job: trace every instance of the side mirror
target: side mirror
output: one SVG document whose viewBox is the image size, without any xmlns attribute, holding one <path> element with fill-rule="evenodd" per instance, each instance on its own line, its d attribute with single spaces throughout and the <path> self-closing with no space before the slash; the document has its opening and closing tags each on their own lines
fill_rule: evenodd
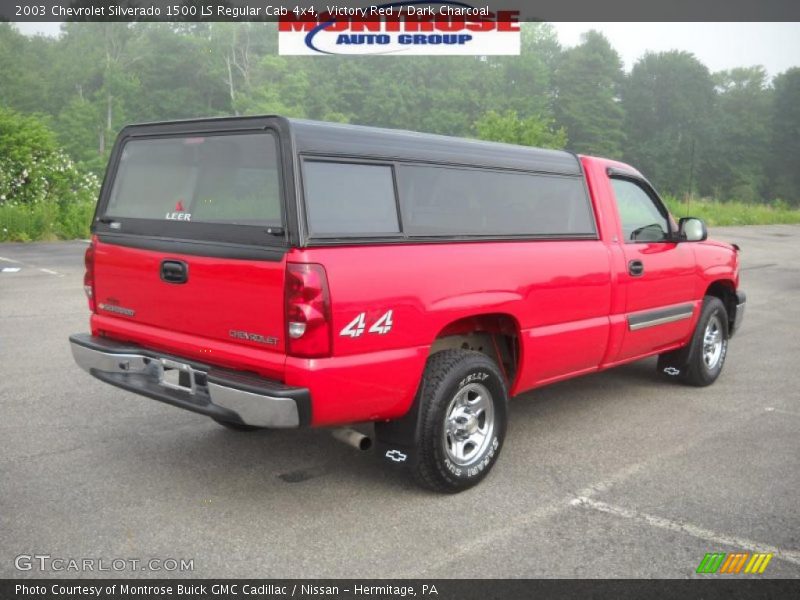
<svg viewBox="0 0 800 600">
<path fill-rule="evenodd" d="M 706 226 L 702 220 L 690 217 L 686 217 L 679 220 L 679 237 L 681 241 L 696 242 L 706 240 L 708 235 Z"/>
</svg>

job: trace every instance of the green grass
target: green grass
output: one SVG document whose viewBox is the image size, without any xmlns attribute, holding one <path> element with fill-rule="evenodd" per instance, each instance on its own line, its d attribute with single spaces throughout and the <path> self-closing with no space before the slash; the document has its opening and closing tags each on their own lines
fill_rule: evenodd
<svg viewBox="0 0 800 600">
<path fill-rule="evenodd" d="M 95 204 L 91 201 L 61 205 L 56 202 L 42 202 L 29 205 L 6 203 L 0 203 L 0 241 L 33 241 L 87 238 Z M 800 224 L 800 210 L 780 201 L 769 204 L 748 204 L 736 201 L 724 202 L 695 199 L 688 203 L 668 196 L 666 202 L 674 217 L 692 216 L 702 219 L 710 226 L 760 225 L 773 224 Z"/>
<path fill-rule="evenodd" d="M 786 203 L 779 201 L 767 204 L 751 204 L 735 201 L 724 202 L 695 199 L 689 202 L 680 201 L 673 197 L 666 197 L 665 200 L 672 214 L 677 218 L 690 216 L 702 219 L 709 226 L 763 225 L 772 224 L 800 224 L 800 209 L 791 207 Z"/>
<path fill-rule="evenodd" d="M 39 202 L 32 204 L 4 203 L 0 204 L 0 241 L 44 241 L 62 239 L 89 238 L 89 230 L 95 207 L 94 201 L 60 205 L 56 202 Z"/>
</svg>

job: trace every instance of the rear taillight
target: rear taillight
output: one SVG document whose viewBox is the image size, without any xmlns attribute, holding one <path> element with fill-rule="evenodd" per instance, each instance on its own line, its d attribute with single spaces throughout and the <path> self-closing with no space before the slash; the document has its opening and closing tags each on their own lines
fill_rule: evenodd
<svg viewBox="0 0 800 600">
<path fill-rule="evenodd" d="M 318 264 L 287 263 L 286 295 L 286 312 L 287 354 L 302 357 L 322 357 L 329 356 L 331 352 L 331 330 L 330 299 L 327 279 L 324 268 Z"/>
<path fill-rule="evenodd" d="M 89 307 L 92 312 L 95 312 L 95 295 L 94 290 L 95 286 L 94 275 L 95 250 L 94 241 L 92 241 L 86 249 L 84 258 L 85 262 L 84 288 L 88 301 Z"/>
</svg>

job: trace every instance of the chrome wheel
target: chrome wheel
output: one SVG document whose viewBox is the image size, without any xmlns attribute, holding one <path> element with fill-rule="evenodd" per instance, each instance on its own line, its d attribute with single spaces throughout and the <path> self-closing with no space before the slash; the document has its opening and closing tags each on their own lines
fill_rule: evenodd
<svg viewBox="0 0 800 600">
<path fill-rule="evenodd" d="M 703 360 L 707 369 L 712 370 L 717 366 L 723 353 L 724 337 L 720 319 L 715 315 L 710 318 L 705 330 L 703 340 Z"/>
<path fill-rule="evenodd" d="M 444 445 L 447 456 L 455 465 L 466 466 L 480 459 L 491 442 L 494 431 L 494 403 L 490 392 L 485 386 L 479 383 L 470 383 L 459 390 L 447 407 L 444 425 Z"/>
</svg>

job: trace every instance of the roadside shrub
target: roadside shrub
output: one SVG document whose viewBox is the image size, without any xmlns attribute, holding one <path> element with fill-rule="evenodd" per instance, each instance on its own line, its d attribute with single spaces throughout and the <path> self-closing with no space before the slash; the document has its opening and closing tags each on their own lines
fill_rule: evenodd
<svg viewBox="0 0 800 600">
<path fill-rule="evenodd" d="M 67 239 L 86 236 L 99 187 L 99 179 L 92 173 L 83 173 L 57 144 L 53 133 L 40 118 L 25 115 L 0 107 L 0 241 L 23 241 L 60 238 Z"/>
<path fill-rule="evenodd" d="M 29 204 L 11 203 L 0 204 L 0 241 L 28 241 L 87 238 L 95 206 L 94 200 L 87 202 L 75 202 L 62 205 L 51 201 L 37 202 Z"/>
<path fill-rule="evenodd" d="M 664 198 L 671 213 L 677 218 L 690 216 L 702 219 L 710 226 L 762 225 L 771 224 L 795 224 L 800 223 L 800 210 L 794 209 L 787 203 L 781 200 L 776 200 L 770 203 L 760 204 L 748 203 L 736 200 L 722 202 L 708 199 L 694 199 L 689 202 L 679 200 L 671 195 Z"/>
</svg>

